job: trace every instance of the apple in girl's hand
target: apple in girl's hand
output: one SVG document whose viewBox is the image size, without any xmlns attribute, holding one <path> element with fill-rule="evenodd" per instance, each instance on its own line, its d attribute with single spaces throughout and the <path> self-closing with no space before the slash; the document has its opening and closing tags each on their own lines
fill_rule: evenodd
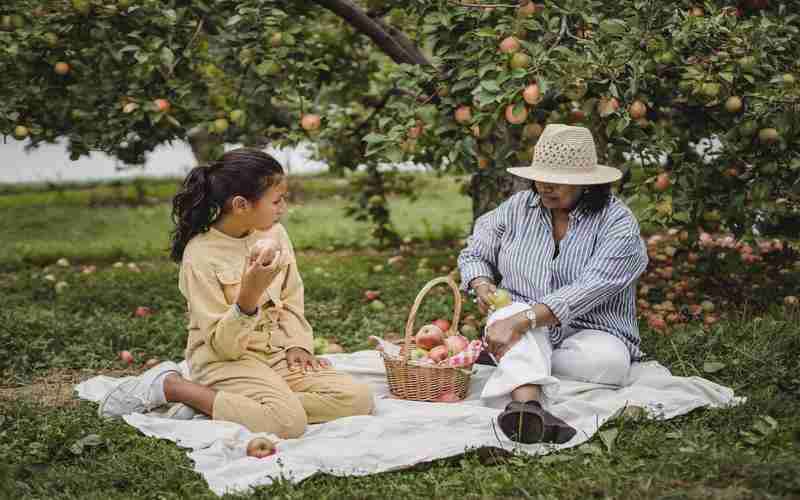
<svg viewBox="0 0 800 500">
<path fill-rule="evenodd" d="M 453 355 L 458 354 L 466 349 L 469 343 L 468 339 L 460 335 L 455 335 L 447 337 L 444 341 L 445 345 L 452 356 Z"/>
<path fill-rule="evenodd" d="M 272 455 L 276 453 L 275 444 L 266 438 L 262 437 L 252 439 L 248 442 L 246 450 L 247 456 L 258 458 L 264 458 Z"/>
<path fill-rule="evenodd" d="M 447 346 L 443 345 L 438 345 L 431 349 L 428 355 L 429 359 L 437 363 L 443 361 L 449 357 L 449 351 Z"/>
<path fill-rule="evenodd" d="M 507 290 L 502 288 L 498 288 L 493 294 L 489 296 L 489 301 L 496 311 L 497 310 L 507 306 L 512 303 L 510 292 Z"/>
<path fill-rule="evenodd" d="M 443 344 L 444 340 L 444 335 L 442 330 L 438 326 L 431 324 L 425 325 L 420 329 L 415 337 L 415 341 L 416 345 L 426 350 L 430 350 L 436 346 Z"/>
<path fill-rule="evenodd" d="M 259 258 L 264 251 L 267 251 L 264 257 L 264 261 L 262 264 L 267 265 L 271 264 L 275 257 L 276 253 L 280 250 L 280 246 L 279 242 L 271 238 L 264 238 L 255 242 L 250 252 L 250 262 L 253 263 Z"/>
<path fill-rule="evenodd" d="M 129 365 L 133 364 L 134 360 L 134 358 L 130 351 L 126 350 L 124 350 L 119 353 L 119 357 L 121 360 Z"/>
<path fill-rule="evenodd" d="M 451 325 L 449 321 L 445 319 L 439 319 L 433 320 L 432 324 L 438 327 L 443 331 L 441 332 L 447 332 L 450 328 Z"/>
</svg>

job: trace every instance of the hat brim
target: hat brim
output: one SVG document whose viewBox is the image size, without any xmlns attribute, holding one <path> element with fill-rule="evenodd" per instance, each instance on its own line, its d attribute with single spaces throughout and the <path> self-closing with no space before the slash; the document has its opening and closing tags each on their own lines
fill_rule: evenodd
<svg viewBox="0 0 800 500">
<path fill-rule="evenodd" d="M 532 167 L 515 167 L 507 168 L 507 171 L 512 174 L 530 180 L 555 184 L 578 185 L 591 185 L 612 183 L 621 179 L 623 174 L 619 169 L 612 167 L 601 165 L 596 165 L 592 170 L 576 172 L 554 171 L 550 168 Z"/>
</svg>

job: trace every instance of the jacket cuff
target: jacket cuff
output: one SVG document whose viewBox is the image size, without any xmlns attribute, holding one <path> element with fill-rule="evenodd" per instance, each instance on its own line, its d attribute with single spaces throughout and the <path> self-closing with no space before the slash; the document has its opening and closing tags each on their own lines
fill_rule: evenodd
<svg viewBox="0 0 800 500">
<path fill-rule="evenodd" d="M 548 307 L 559 322 L 560 326 L 566 326 L 571 322 L 572 314 L 570 306 L 568 302 L 555 292 L 542 298 L 538 302 Z"/>
</svg>

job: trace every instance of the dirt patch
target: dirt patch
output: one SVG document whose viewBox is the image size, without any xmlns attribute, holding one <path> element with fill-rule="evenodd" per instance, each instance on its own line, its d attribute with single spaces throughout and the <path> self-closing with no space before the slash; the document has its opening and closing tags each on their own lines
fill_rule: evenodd
<svg viewBox="0 0 800 500">
<path fill-rule="evenodd" d="M 124 369 L 90 370 L 86 369 L 52 369 L 45 374 L 34 378 L 30 384 L 13 386 L 0 384 L 0 402 L 28 401 L 46 407 L 70 407 L 75 406 L 80 402 L 74 391 L 75 384 L 98 375 L 105 375 L 115 377 L 138 375 L 142 370 Z"/>
</svg>

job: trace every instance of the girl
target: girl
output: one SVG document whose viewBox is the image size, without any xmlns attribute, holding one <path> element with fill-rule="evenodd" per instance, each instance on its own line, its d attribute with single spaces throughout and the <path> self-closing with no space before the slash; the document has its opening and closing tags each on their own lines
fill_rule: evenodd
<svg viewBox="0 0 800 500">
<path fill-rule="evenodd" d="M 193 168 L 173 202 L 172 259 L 180 263 L 179 289 L 188 303 L 189 331 L 186 356 L 192 381 L 182 378 L 175 362 L 164 362 L 109 392 L 99 406 L 99 415 L 116 416 L 148 411 L 169 402 L 178 402 L 168 414 L 176 418 L 191 418 L 194 409 L 216 419 L 240 423 L 253 432 L 269 432 L 286 439 L 302 436 L 307 424 L 329 421 L 340 417 L 370 414 L 374 401 L 368 386 L 332 369 L 328 363 L 314 356 L 312 329 L 304 315 L 304 290 L 289 237 L 279 220 L 286 210 L 287 181 L 279 162 L 261 151 L 237 148 L 210 165 Z"/>
</svg>

